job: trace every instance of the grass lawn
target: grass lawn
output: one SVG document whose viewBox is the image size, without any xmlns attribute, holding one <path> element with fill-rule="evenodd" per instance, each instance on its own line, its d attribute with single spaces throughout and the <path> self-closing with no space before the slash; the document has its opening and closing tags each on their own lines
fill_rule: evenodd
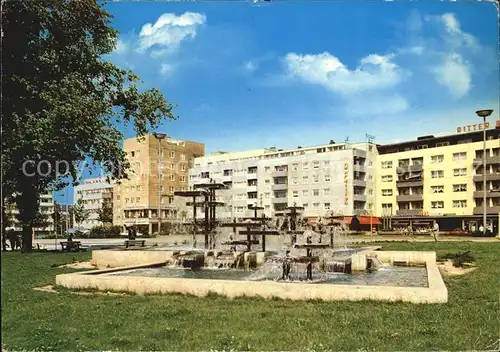
<svg viewBox="0 0 500 352">
<path fill-rule="evenodd" d="M 498 347 L 494 342 L 500 339 L 500 243 L 449 243 L 384 243 L 382 248 L 392 250 L 436 250 L 438 254 L 469 250 L 476 256 L 478 269 L 467 275 L 445 279 L 449 294 L 449 303 L 438 305 L 419 305 L 399 303 L 361 302 L 312 302 L 247 299 L 229 300 L 215 296 L 204 298 L 176 295 L 158 296 L 140 296 L 78 295 L 63 291 L 58 294 L 35 291 L 31 288 L 55 283 L 55 274 L 73 271 L 54 266 L 78 259 L 88 259 L 90 254 L 69 254 L 35 253 L 28 255 L 16 253 L 2 253 L 2 343 L 7 350 L 225 350 L 302 350 L 306 349 L 363 350 L 483 350 Z"/>
</svg>

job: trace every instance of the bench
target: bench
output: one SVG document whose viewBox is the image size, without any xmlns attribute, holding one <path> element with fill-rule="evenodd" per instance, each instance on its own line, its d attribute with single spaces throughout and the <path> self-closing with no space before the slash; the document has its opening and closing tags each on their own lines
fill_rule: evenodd
<svg viewBox="0 0 500 352">
<path fill-rule="evenodd" d="M 80 241 L 61 241 L 60 244 L 63 252 L 64 251 L 80 251 L 81 243 Z"/>
<path fill-rule="evenodd" d="M 139 246 L 144 247 L 145 245 L 146 240 L 125 240 L 125 247 L 128 248 L 131 246 Z"/>
</svg>

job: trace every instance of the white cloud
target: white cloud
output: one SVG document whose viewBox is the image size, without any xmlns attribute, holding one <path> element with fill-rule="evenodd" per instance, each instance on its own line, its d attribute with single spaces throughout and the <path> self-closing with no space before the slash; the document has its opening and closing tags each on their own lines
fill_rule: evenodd
<svg viewBox="0 0 500 352">
<path fill-rule="evenodd" d="M 174 66 L 172 64 L 164 63 L 162 65 L 161 63 L 160 73 L 164 75 L 166 75 L 172 72 L 174 68 Z"/>
<path fill-rule="evenodd" d="M 465 47 L 472 50 L 477 51 L 479 48 L 479 44 L 474 36 L 462 30 L 460 23 L 456 17 L 454 13 L 445 13 L 439 16 L 430 15 L 425 17 L 426 21 L 433 21 L 441 24 L 444 31 L 443 36 L 446 43 L 454 49 Z"/>
<path fill-rule="evenodd" d="M 118 40 L 114 52 L 118 54 L 122 54 L 128 51 L 128 44 L 125 42 L 121 40 Z"/>
<path fill-rule="evenodd" d="M 360 60 L 360 64 L 356 69 L 351 70 L 347 67 L 336 57 L 327 52 L 319 54 L 308 54 L 304 55 L 293 53 L 288 53 L 284 59 L 289 75 L 299 78 L 309 83 L 321 85 L 335 92 L 343 94 L 351 94 L 369 90 L 392 87 L 398 84 L 402 78 L 402 73 L 399 67 L 392 61 L 393 55 L 384 56 L 373 54 L 367 56 Z"/>
<path fill-rule="evenodd" d="M 434 68 L 433 71 L 435 73 L 437 82 L 442 85 L 446 86 L 455 98 L 459 98 L 467 94 L 471 86 L 471 76 L 468 65 L 464 61 L 460 54 L 456 53 L 453 53 L 446 56 L 443 60 L 442 65 Z"/>
<path fill-rule="evenodd" d="M 253 61 L 249 61 L 245 63 L 244 68 L 248 71 L 252 71 L 256 70 L 257 66 Z"/>
<path fill-rule="evenodd" d="M 179 16 L 172 13 L 166 13 L 161 15 L 154 24 L 148 23 L 143 26 L 139 35 L 138 46 L 137 51 L 142 53 L 151 48 L 155 47 L 159 49 L 152 52 L 152 56 L 159 56 L 176 49 L 181 42 L 186 39 L 195 37 L 197 32 L 197 27 L 206 22 L 206 16 L 200 13 L 186 12 Z"/>
</svg>

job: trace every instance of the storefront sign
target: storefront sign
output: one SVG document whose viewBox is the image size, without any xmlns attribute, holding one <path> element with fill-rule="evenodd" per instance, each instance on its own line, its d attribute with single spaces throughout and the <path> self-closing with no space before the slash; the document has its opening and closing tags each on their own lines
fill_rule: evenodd
<svg viewBox="0 0 500 352">
<path fill-rule="evenodd" d="M 484 129 L 489 129 L 490 128 L 490 124 L 491 123 L 487 122 L 484 124 L 484 128 L 482 123 L 470 125 L 461 126 L 457 127 L 457 133 L 465 133 L 477 131 L 480 131 Z M 495 124 L 496 128 L 500 128 L 500 120 L 497 120 Z"/>
</svg>

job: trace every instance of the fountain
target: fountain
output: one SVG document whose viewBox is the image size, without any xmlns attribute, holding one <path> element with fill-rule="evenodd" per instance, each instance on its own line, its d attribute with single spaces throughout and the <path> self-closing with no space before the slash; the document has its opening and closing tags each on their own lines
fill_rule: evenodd
<svg viewBox="0 0 500 352">
<path fill-rule="evenodd" d="M 196 240 L 193 234 L 193 248 L 180 249 L 160 248 L 153 250 L 105 250 L 92 252 L 93 264 L 107 269 L 78 273 L 64 274 L 56 276 L 56 284 L 70 288 L 92 288 L 102 290 L 118 290 L 139 293 L 156 293 L 177 292 L 203 296 L 212 292 L 229 297 L 247 296 L 278 297 L 291 299 L 354 300 L 369 299 L 391 301 L 399 300 L 416 303 L 442 303 L 447 301 L 447 291 L 436 265 L 436 254 L 432 252 L 409 252 L 379 251 L 380 247 L 347 248 L 347 239 L 341 233 L 331 230 L 339 223 L 327 216 L 328 222 L 314 231 L 300 219 L 303 208 L 294 204 L 286 209 L 284 221 L 276 224 L 277 229 L 272 229 L 270 223 L 273 219 L 257 213 L 263 208 L 256 205 L 248 207 L 254 212 L 253 216 L 237 221 L 222 223 L 216 220 L 216 207 L 223 204 L 215 200 L 215 192 L 226 186 L 212 182 L 197 186 L 194 191 L 176 192 L 177 196 L 192 198 L 193 214 L 192 226 L 195 234 L 203 234 L 205 240 L 204 249 L 196 249 Z M 268 251 L 266 247 L 266 237 L 271 236 L 279 240 L 287 235 L 291 236 L 290 243 L 281 247 L 281 251 Z M 233 228 L 230 238 L 216 245 L 217 228 Z M 205 215 L 203 220 L 196 219 L 196 212 L 199 207 L 203 208 Z M 327 233 L 331 235 L 329 243 L 324 243 L 322 236 Z M 238 246 L 243 246 L 243 250 L 238 251 Z"/>
</svg>

